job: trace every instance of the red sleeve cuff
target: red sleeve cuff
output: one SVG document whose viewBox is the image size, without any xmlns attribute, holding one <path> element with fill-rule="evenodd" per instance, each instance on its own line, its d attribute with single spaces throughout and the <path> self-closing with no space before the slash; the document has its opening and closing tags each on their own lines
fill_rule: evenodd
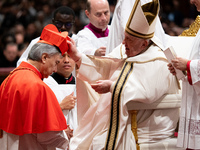
<svg viewBox="0 0 200 150">
<path fill-rule="evenodd" d="M 192 80 L 190 70 L 190 64 L 191 60 L 190 59 L 187 63 L 187 75 L 189 84 L 192 85 Z"/>
</svg>

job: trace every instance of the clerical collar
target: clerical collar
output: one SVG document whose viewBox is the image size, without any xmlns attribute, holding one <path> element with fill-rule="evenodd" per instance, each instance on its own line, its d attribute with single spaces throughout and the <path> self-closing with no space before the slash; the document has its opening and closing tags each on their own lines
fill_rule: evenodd
<svg viewBox="0 0 200 150">
<path fill-rule="evenodd" d="M 51 75 L 58 84 L 75 84 L 75 79 L 72 75 L 72 74 L 67 78 L 66 78 L 62 76 L 57 73 L 54 73 Z"/>
<path fill-rule="evenodd" d="M 97 38 L 106 37 L 108 36 L 109 30 L 107 26 L 106 30 L 102 31 L 102 29 L 97 28 L 93 25 L 90 23 L 89 24 L 84 27 L 84 28 L 88 28 L 89 29 L 94 33 Z"/>
</svg>

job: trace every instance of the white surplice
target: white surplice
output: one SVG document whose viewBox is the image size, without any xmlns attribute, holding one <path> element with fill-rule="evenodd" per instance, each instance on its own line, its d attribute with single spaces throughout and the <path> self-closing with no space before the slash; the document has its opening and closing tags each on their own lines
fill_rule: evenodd
<svg viewBox="0 0 200 150">
<path fill-rule="evenodd" d="M 191 52 L 189 58 L 191 60 L 190 67 L 190 71 L 192 79 L 192 85 L 190 85 L 186 77 L 183 81 L 182 88 L 183 86 L 182 95 L 182 101 L 180 119 L 178 137 L 177 146 L 187 148 L 196 149 L 200 149 L 200 30 L 199 30 L 195 38 L 193 48 L 192 46 Z"/>
<path fill-rule="evenodd" d="M 75 40 L 77 47 L 78 51 L 87 55 L 94 55 L 95 51 L 99 48 L 101 47 L 105 47 L 107 46 L 108 38 L 109 37 L 105 37 L 97 38 L 95 34 L 89 29 L 85 27 L 84 29 L 80 30 L 77 34 L 76 40 Z M 109 29 L 109 26 L 108 27 Z"/>
<path fill-rule="evenodd" d="M 131 130 L 131 119 L 126 104 L 131 101 L 136 101 L 144 103 L 153 103 L 165 94 L 170 93 L 175 93 L 177 90 L 177 83 L 175 77 L 169 73 L 165 57 L 162 51 L 156 46 L 152 45 L 148 50 L 141 54 L 131 58 L 125 59 L 93 58 L 82 55 L 82 62 L 79 71 L 78 77 L 91 83 L 95 83 L 95 81 L 101 79 L 101 80 L 108 79 L 112 81 L 116 81 L 120 74 L 123 64 L 132 64 L 133 66 L 132 70 L 127 78 L 127 80 L 124 84 L 120 97 L 119 106 L 119 121 L 115 124 L 119 127 L 117 130 L 117 137 L 114 139 L 115 143 L 115 149 L 120 150 L 135 150 L 136 148 L 135 140 Z M 111 102 L 112 94 L 115 90 L 115 82 L 113 82 L 111 92 L 102 95 L 98 101 L 90 107 L 83 117 L 73 137 L 70 142 L 70 150 L 98 150 L 103 149 L 108 141 L 108 137 L 109 129 L 111 124 L 110 120 L 111 114 Z M 137 115 L 138 129 L 138 143 L 154 143 L 169 138 L 173 135 L 175 129 L 178 121 L 179 113 L 179 108 L 172 108 L 174 109 L 154 110 L 139 110 Z M 123 45 L 121 49 L 125 49 Z"/>
<path fill-rule="evenodd" d="M 50 75 L 49 77 L 43 80 L 52 90 L 56 96 L 59 103 L 61 103 L 61 102 L 65 97 L 69 95 L 73 92 L 74 92 L 74 96 L 76 96 L 76 84 L 58 84 Z M 75 107 L 73 109 L 69 110 L 63 110 L 63 113 L 66 119 L 68 125 L 70 125 L 70 129 L 71 128 L 75 131 L 78 125 L 77 120 L 77 104 L 75 104 Z"/>
</svg>

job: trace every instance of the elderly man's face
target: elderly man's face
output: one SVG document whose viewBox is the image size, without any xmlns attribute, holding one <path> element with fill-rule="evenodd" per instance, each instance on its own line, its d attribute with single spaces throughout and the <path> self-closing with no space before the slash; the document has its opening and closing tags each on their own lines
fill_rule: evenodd
<svg viewBox="0 0 200 150">
<path fill-rule="evenodd" d="M 57 13 L 55 17 L 52 21 L 55 26 L 57 27 L 59 31 L 64 32 L 62 31 L 67 31 L 69 34 L 70 36 L 72 33 L 74 21 L 74 19 L 72 15 L 63 14 L 59 13 Z"/>
<path fill-rule="evenodd" d="M 89 12 L 86 10 L 85 12 L 90 21 L 96 28 L 104 30 L 105 29 L 106 29 L 108 24 L 110 20 L 110 12 L 109 5 L 107 1 L 108 0 L 92 0 L 91 3 L 91 11 Z"/>
<path fill-rule="evenodd" d="M 126 53 L 127 57 L 133 57 L 143 52 L 148 44 L 148 42 L 146 40 L 139 38 L 133 36 L 125 32 L 125 37 L 123 41 L 123 45 L 124 44 L 126 49 Z"/>
<path fill-rule="evenodd" d="M 60 62 L 61 56 L 61 54 L 57 53 L 57 54 L 50 56 L 47 54 L 42 54 L 47 56 L 43 57 L 42 63 L 43 61 L 43 66 L 42 66 L 40 71 L 44 79 L 45 78 L 49 78 L 47 77 L 53 73 L 53 72 L 57 72 L 57 66 Z"/>
</svg>

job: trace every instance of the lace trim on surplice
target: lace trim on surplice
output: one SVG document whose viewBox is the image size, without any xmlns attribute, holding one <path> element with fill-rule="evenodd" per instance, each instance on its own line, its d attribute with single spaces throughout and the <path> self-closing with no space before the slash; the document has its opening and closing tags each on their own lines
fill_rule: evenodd
<svg viewBox="0 0 200 150">
<path fill-rule="evenodd" d="M 197 120 L 189 119 L 186 121 L 185 122 L 185 118 L 181 118 L 179 124 L 180 122 L 179 131 L 179 132 L 184 133 L 186 133 L 194 135 L 200 135 L 200 120 Z"/>
</svg>

